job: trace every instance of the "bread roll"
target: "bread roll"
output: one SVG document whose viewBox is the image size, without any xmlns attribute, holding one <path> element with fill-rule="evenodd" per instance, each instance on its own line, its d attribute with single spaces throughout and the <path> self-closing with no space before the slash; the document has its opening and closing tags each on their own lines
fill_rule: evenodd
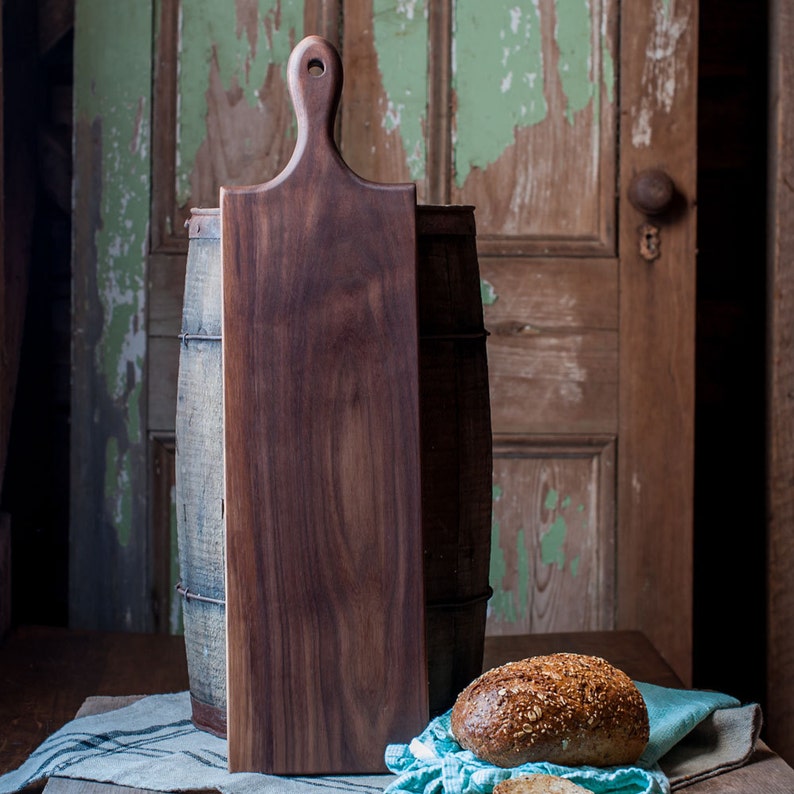
<svg viewBox="0 0 794 794">
<path fill-rule="evenodd" d="M 646 705 L 639 691 L 627 675 L 599 657 L 559 653 L 510 663 L 490 670 L 471 683 L 457 698 L 451 717 L 452 732 L 461 746 L 472 751 L 478 758 L 501 767 L 511 768 L 525 763 L 543 761 L 570 766 L 606 766 L 632 764 L 637 761 L 648 741 L 649 727 Z"/>
<path fill-rule="evenodd" d="M 542 774 L 533 774 L 505 780 L 496 785 L 493 790 L 493 794 L 591 794 L 590 791 L 566 779 L 555 776 Z"/>
</svg>

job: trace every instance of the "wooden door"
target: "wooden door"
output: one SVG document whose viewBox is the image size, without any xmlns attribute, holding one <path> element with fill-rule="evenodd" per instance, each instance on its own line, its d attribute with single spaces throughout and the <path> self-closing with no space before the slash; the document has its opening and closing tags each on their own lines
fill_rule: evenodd
<svg viewBox="0 0 794 794">
<path fill-rule="evenodd" d="M 691 675 L 691 585 L 695 238 L 695 78 L 697 22 L 695 2 L 509 2 L 457 3 L 404 4 L 345 2 L 343 37 L 348 78 L 343 107 L 342 146 L 351 165 L 372 179 L 417 179 L 425 201 L 475 204 L 486 319 L 494 438 L 494 498 L 489 633 L 509 633 L 622 628 L 643 629 L 686 681 Z M 652 219 L 626 201 L 632 178 L 648 169 L 663 169 L 676 185 L 671 208 Z"/>
<path fill-rule="evenodd" d="M 415 181 L 421 202 L 475 204 L 483 291 L 488 330 L 495 461 L 490 633 L 639 627 L 646 632 L 686 681 L 691 667 L 691 540 L 693 415 L 696 0 L 495 0 L 269 0 L 158 0 L 154 3 L 155 37 L 151 243 L 148 259 L 146 428 L 152 471 L 148 493 L 165 495 L 153 513 L 152 546 L 170 519 L 168 500 L 179 316 L 186 240 L 182 225 L 191 206 L 217 206 L 219 185 L 266 181 L 284 167 L 295 133 L 283 71 L 291 46 L 306 33 L 320 33 L 341 46 L 346 78 L 337 133 L 344 156 L 362 176 L 379 181 Z M 633 176 L 651 168 L 664 170 L 676 184 L 673 208 L 652 220 L 625 200 Z"/>
</svg>

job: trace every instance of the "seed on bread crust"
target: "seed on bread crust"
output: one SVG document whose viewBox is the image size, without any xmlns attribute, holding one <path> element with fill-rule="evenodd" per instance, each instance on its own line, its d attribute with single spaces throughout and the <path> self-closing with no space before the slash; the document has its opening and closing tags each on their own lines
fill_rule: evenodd
<svg viewBox="0 0 794 794">
<path fill-rule="evenodd" d="M 459 696 L 452 711 L 452 730 L 457 742 L 481 759 L 502 767 L 514 767 L 527 762 L 544 761 L 572 766 L 584 765 L 607 766 L 635 763 L 644 749 L 649 735 L 647 709 L 640 693 L 627 675 L 599 657 L 560 653 L 510 663 L 490 670 L 471 683 Z"/>
</svg>

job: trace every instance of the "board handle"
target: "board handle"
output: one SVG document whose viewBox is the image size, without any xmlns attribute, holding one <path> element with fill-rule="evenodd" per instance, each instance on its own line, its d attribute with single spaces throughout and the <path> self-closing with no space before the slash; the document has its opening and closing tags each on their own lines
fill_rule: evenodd
<svg viewBox="0 0 794 794">
<path fill-rule="evenodd" d="M 297 119 L 298 135 L 294 152 L 288 170 L 292 171 L 299 161 L 330 155 L 332 160 L 341 160 L 334 138 L 334 126 L 343 83 L 343 71 L 341 59 L 335 47 L 323 37 L 311 35 L 299 42 L 293 50 L 288 62 L 287 72 L 289 89 Z"/>
</svg>

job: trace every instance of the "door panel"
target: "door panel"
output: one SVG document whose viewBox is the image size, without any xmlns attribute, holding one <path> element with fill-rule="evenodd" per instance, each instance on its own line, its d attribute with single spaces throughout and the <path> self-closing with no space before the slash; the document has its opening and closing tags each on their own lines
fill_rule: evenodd
<svg viewBox="0 0 794 794">
<path fill-rule="evenodd" d="M 615 10 L 611 1 L 575 4 L 548 0 L 535 3 L 454 3 L 451 199 L 475 205 L 485 304 L 495 453 L 495 486 L 492 585 L 496 591 L 489 614 L 489 633 L 613 628 L 615 620 L 615 457 L 619 420 L 618 262 L 615 236 L 617 205 L 615 201 L 617 104 L 615 94 Z"/>
<path fill-rule="evenodd" d="M 495 592 L 489 604 L 489 628 L 491 634 L 594 630 L 613 627 L 615 444 L 612 437 L 570 438 L 564 441 L 557 437 L 510 438 L 498 436 L 494 448 L 494 507 L 491 570 L 491 585 Z"/>
<path fill-rule="evenodd" d="M 553 432 L 581 434 L 596 433 L 617 434 L 618 330 L 617 266 L 614 259 L 481 258 L 486 320 L 490 334 L 488 352 L 492 399 L 492 424 L 495 432 L 515 432 L 548 434 Z"/>
<path fill-rule="evenodd" d="M 615 91 L 614 47 L 616 15 L 609 0 L 578 4 L 567 2 L 500 2 L 484 4 L 469 1 L 455 3 L 453 77 L 453 167 L 452 202 L 475 203 L 482 252 L 546 254 L 567 252 L 614 253 Z"/>
<path fill-rule="evenodd" d="M 427 144 L 429 19 L 420 3 L 395 3 L 390 0 L 355 0 L 343 4 L 343 42 L 347 42 L 342 51 L 345 80 L 341 110 L 340 146 L 344 157 L 353 170 L 369 179 L 379 182 L 415 182 L 417 186 L 417 201 L 427 203 Z"/>
<path fill-rule="evenodd" d="M 304 34 L 304 13 L 311 14 L 305 3 L 276 0 L 262 4 L 254 0 L 232 3 L 209 0 L 155 0 L 155 11 L 157 22 L 154 116 L 159 135 L 153 136 L 153 213 L 152 247 L 155 252 L 185 253 L 188 240 L 183 228 L 192 207 L 218 207 L 220 186 L 262 183 L 279 172 L 287 162 L 294 147 L 296 128 L 285 76 L 286 62 L 292 47 Z M 312 24 L 316 24 L 316 9 L 311 8 Z"/>
<path fill-rule="evenodd" d="M 620 390 L 619 394 L 617 624 L 620 628 L 641 627 L 686 683 L 691 680 L 692 614 L 692 513 L 693 506 L 696 169 L 697 4 L 688 0 L 655 0 L 645 3 L 625 3 L 621 20 L 621 62 L 620 197 L 627 197 L 632 178 L 647 168 L 664 168 L 677 188 L 672 208 L 654 220 L 637 211 L 628 201 L 621 201 L 619 248 L 620 256 Z M 659 239 L 659 257 L 650 261 L 642 255 L 642 238 L 648 226 L 655 228 Z"/>
</svg>

